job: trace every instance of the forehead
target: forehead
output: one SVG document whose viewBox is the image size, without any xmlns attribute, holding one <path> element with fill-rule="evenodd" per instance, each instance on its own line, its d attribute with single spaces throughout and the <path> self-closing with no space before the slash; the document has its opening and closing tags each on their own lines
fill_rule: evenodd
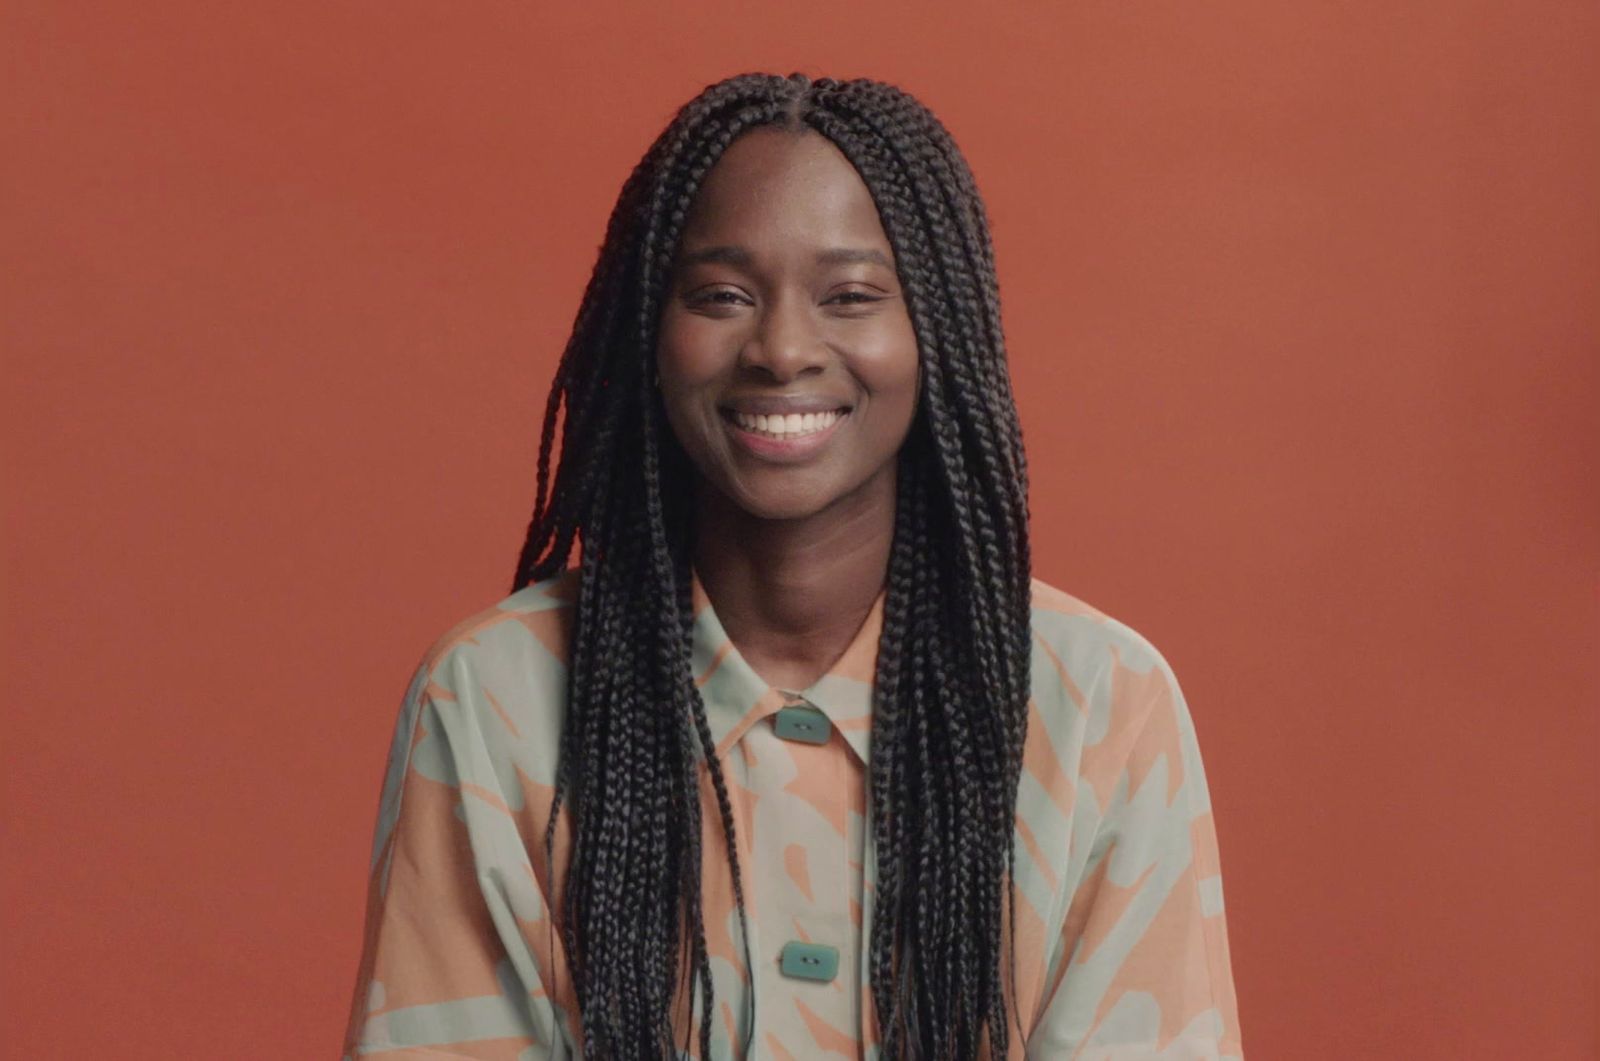
<svg viewBox="0 0 1600 1061">
<path fill-rule="evenodd" d="M 707 175 L 692 204 L 684 234 L 685 245 L 707 242 L 757 243 L 776 238 L 811 244 L 835 244 L 842 240 L 889 249 L 869 188 L 843 153 L 829 139 L 811 130 L 798 134 L 774 128 L 758 128 L 739 137 L 725 151 Z"/>
</svg>

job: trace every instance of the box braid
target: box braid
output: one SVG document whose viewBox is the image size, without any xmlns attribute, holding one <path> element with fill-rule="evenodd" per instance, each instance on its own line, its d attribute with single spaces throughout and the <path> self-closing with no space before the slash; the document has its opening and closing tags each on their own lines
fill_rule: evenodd
<svg viewBox="0 0 1600 1061">
<path fill-rule="evenodd" d="M 761 125 L 823 134 L 845 154 L 870 190 L 894 253 L 922 360 L 922 400 L 898 460 L 897 507 L 875 681 L 870 764 L 870 823 L 877 865 L 869 961 L 884 1057 L 1004 1057 L 1011 1038 L 1005 985 L 1015 983 L 1015 950 L 1001 945 L 1004 928 L 1014 941 L 1014 816 L 1030 690 L 1030 565 L 1025 457 L 1005 360 L 996 272 L 985 208 L 964 157 L 940 122 L 909 94 L 883 82 L 745 73 L 710 86 L 680 109 L 623 185 L 550 391 L 541 435 L 534 510 L 512 590 L 566 571 L 575 541 L 582 541 L 556 791 L 544 839 L 548 860 L 563 805 L 574 821 L 572 852 L 557 910 L 578 1004 L 585 1056 L 609 1058 L 674 1057 L 673 1007 L 682 985 L 691 1015 L 699 998 L 699 1056 L 709 1059 L 714 1001 L 701 898 L 701 806 L 697 751 L 706 763 L 728 854 L 747 971 L 748 931 L 729 795 L 691 668 L 691 464 L 669 429 L 652 379 L 659 314 L 681 234 L 697 190 L 721 154 L 741 134 Z M 551 482 L 551 454 L 560 418 L 560 459 Z"/>
</svg>

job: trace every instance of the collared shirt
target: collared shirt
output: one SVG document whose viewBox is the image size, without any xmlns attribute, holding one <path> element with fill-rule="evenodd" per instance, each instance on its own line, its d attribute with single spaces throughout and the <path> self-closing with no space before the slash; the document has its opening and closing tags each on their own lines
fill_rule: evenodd
<svg viewBox="0 0 1600 1061">
<path fill-rule="evenodd" d="M 1032 581 L 1032 694 L 1016 817 L 1017 1006 L 1026 1038 L 1012 1028 L 1010 1058 L 1217 1059 L 1242 1057 L 1214 824 L 1194 726 L 1177 682 L 1163 657 L 1134 630 L 1036 578 Z M 579 1056 L 581 1039 L 570 975 L 549 911 L 560 880 L 545 861 L 543 837 L 553 791 L 565 694 L 565 664 L 578 571 L 573 570 L 522 589 L 448 631 L 427 651 L 403 698 L 383 785 L 372 855 L 363 950 L 344 1048 L 346 1058 L 535 1060 Z M 712 1028 L 713 1057 L 734 1058 L 753 1018 L 753 1057 L 780 1059 L 878 1058 L 878 1029 L 867 965 L 875 868 L 866 813 L 873 677 L 886 595 L 881 593 L 853 641 L 831 670 L 805 690 L 770 688 L 729 640 L 696 574 L 693 583 L 693 668 L 731 801 L 750 934 L 746 966 L 723 834 L 703 761 L 703 898 L 718 1017 Z M 564 867 L 571 836 L 558 827 L 555 865 Z"/>
</svg>

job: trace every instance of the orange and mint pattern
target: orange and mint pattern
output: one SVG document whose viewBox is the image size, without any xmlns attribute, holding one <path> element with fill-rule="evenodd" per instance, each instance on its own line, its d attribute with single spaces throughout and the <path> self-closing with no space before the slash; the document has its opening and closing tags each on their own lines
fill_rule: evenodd
<svg viewBox="0 0 1600 1061">
<path fill-rule="evenodd" d="M 1018 932 L 1015 995 L 1026 1038 L 1013 1031 L 1009 1058 L 1179 1061 L 1242 1058 L 1215 828 L 1193 721 L 1169 665 L 1141 635 L 1060 590 L 1034 578 L 1032 685 L 1029 726 L 1015 823 Z M 345 1059 L 528 1061 L 580 1057 L 577 1013 L 559 934 L 552 923 L 571 836 L 558 825 L 554 872 L 544 859 L 544 827 L 553 792 L 577 569 L 522 589 L 443 634 L 425 654 L 404 695 L 381 793 L 371 864 L 363 948 L 344 1048 Z M 829 673 L 805 690 L 769 688 L 728 639 L 696 575 L 693 665 L 732 801 L 751 935 L 746 969 L 723 836 L 703 765 L 705 913 L 718 1012 L 711 1036 L 715 1061 L 735 1057 L 753 1019 L 755 1057 L 777 1059 L 879 1058 L 865 947 L 872 921 L 874 863 L 865 816 L 872 682 L 885 597 L 881 594 L 853 642 Z M 838 972 L 825 983 L 782 974 L 778 956 L 792 940 L 837 947 Z M 785 739 L 772 726 L 779 709 L 803 701 L 824 712 L 829 724 L 825 744 Z M 681 1004 L 691 1046 L 686 1058 L 699 1058 L 697 1030 Z"/>
</svg>

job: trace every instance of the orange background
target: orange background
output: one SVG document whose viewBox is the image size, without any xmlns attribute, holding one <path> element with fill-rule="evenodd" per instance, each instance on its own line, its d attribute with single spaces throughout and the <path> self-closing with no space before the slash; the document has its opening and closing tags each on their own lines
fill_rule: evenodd
<svg viewBox="0 0 1600 1061">
<path fill-rule="evenodd" d="M 1212 785 L 1246 1052 L 1253 1058 L 1596 1057 L 1597 738 L 1600 193 L 1600 13 L 1585 3 L 1108 3 L 914 6 L 700 4 L 593 12 L 533 3 L 10 3 L 3 18 L 5 544 L 3 1040 L 16 1058 L 335 1057 L 357 962 L 365 874 L 384 759 L 406 677 L 434 636 L 506 593 L 533 499 L 538 417 L 621 180 L 676 107 L 707 83 L 746 69 L 878 77 L 914 91 L 945 120 L 969 156 L 992 212 L 1014 373 L 1030 460 L 1037 574 L 1134 625 L 1164 651 L 1186 687 Z"/>
</svg>

